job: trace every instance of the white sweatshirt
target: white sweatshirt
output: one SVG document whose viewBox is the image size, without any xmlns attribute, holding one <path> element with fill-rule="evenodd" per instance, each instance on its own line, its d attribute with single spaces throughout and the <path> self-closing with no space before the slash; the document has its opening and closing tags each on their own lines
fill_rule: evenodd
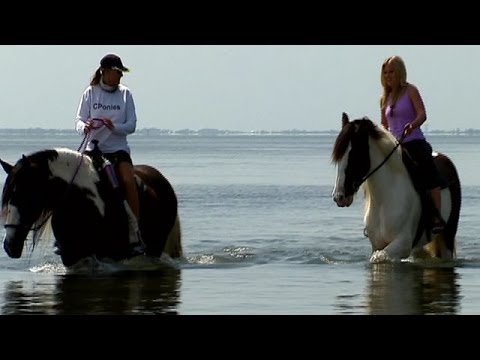
<svg viewBox="0 0 480 360">
<path fill-rule="evenodd" d="M 134 101 L 132 94 L 129 88 L 119 83 L 117 91 L 109 92 L 101 88 L 101 85 L 90 86 L 84 91 L 81 97 L 76 119 L 76 130 L 80 135 L 85 135 L 84 130 L 87 121 L 96 118 L 100 119 L 109 118 L 114 125 L 114 130 L 109 130 L 106 126 L 102 126 L 97 129 L 92 129 L 88 136 L 88 141 L 85 150 L 93 150 L 92 140 L 98 140 L 99 149 L 104 153 L 112 153 L 120 150 L 124 150 L 130 154 L 130 148 L 127 141 L 127 135 L 135 133 L 137 120 Z"/>
</svg>

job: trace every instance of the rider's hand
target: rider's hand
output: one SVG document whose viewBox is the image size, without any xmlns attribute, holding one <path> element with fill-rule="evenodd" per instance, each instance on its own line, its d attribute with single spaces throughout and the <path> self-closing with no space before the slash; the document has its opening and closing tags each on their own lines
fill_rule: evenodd
<svg viewBox="0 0 480 360">
<path fill-rule="evenodd" d="M 404 126 L 403 135 L 404 137 L 408 136 L 414 129 L 412 125 L 410 124 L 412 123 L 408 123 Z"/>
<path fill-rule="evenodd" d="M 84 133 L 87 134 L 93 129 L 93 121 L 91 120 L 87 120 L 84 127 Z"/>
<path fill-rule="evenodd" d="M 100 127 L 105 126 L 109 129 L 112 130 L 114 127 L 113 123 L 110 118 L 109 120 L 108 118 L 103 119 L 97 118 L 88 119 L 85 123 L 84 129 L 84 133 L 87 134 L 91 131 L 95 129 L 99 129 Z"/>
<path fill-rule="evenodd" d="M 114 125 L 110 118 L 104 118 L 103 120 L 103 124 L 110 130 L 112 130 L 114 127 Z"/>
</svg>

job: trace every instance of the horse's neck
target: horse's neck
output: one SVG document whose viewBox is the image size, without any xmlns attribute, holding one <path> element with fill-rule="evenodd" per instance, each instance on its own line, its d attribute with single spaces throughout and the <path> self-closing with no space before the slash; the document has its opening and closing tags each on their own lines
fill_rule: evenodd
<svg viewBox="0 0 480 360">
<path fill-rule="evenodd" d="M 73 191 L 73 186 L 84 192 L 87 200 L 93 202 L 95 206 L 101 214 L 104 214 L 105 205 L 99 193 L 97 185 L 99 178 L 98 174 L 94 168 L 90 159 L 86 156 L 79 156 L 72 152 L 63 152 L 55 162 L 51 164 L 51 171 L 53 176 L 61 179 L 67 183 L 66 193 L 61 195 L 62 201 L 65 201 L 65 197 L 69 197 L 69 193 Z"/>
<path fill-rule="evenodd" d="M 402 160 L 400 151 L 397 149 L 385 163 L 374 173 L 366 180 L 367 192 L 370 202 L 375 203 L 391 204 L 391 206 L 404 203 L 408 204 L 417 195 L 407 170 Z M 375 151 L 371 153 L 371 171 L 377 167 L 386 157 L 383 152 Z"/>
</svg>

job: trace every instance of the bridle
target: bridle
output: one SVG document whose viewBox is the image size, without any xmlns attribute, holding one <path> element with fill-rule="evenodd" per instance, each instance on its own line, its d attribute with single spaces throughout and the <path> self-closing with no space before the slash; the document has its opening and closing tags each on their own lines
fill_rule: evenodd
<svg viewBox="0 0 480 360">
<path fill-rule="evenodd" d="M 360 181 L 355 183 L 354 186 L 354 192 L 356 193 L 362 184 L 385 164 L 393 154 L 402 143 L 406 136 L 406 132 L 404 132 L 399 140 L 396 141 L 396 145 L 394 147 L 384 159 L 380 164 L 379 164 L 372 170 L 360 179 Z"/>
</svg>

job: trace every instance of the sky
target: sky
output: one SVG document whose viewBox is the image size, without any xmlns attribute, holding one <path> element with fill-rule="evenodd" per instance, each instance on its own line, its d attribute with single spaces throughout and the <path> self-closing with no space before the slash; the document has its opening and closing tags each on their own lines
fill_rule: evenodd
<svg viewBox="0 0 480 360">
<path fill-rule="evenodd" d="M 480 46 L 476 45 L 0 45 L 1 89 L 0 128 L 16 128 L 73 129 L 80 96 L 89 83 L 103 56 L 108 53 L 117 53 L 131 72 L 124 75 L 122 82 L 131 89 L 136 104 L 138 129 L 153 128 L 177 130 L 186 129 L 198 130 L 208 128 L 243 131 L 262 130 L 271 131 L 292 130 L 325 131 L 340 129 L 342 112 L 348 113 L 351 119 L 367 116 L 379 124 L 379 101 L 381 93 L 380 72 L 383 61 L 391 55 L 400 55 L 406 63 L 408 76 L 407 80 L 418 87 L 425 103 L 428 119 L 424 126 L 429 130 L 480 129 L 477 111 L 480 101 Z"/>
</svg>

